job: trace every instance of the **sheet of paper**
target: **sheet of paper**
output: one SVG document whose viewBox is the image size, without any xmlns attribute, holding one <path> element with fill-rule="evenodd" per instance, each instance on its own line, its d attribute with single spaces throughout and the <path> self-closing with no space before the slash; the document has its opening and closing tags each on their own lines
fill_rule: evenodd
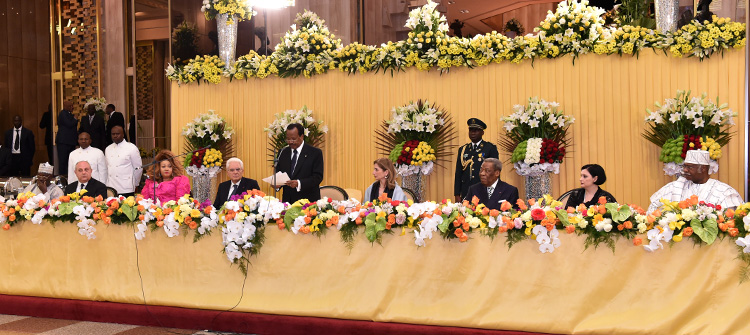
<svg viewBox="0 0 750 335">
<path fill-rule="evenodd" d="M 263 181 L 268 183 L 274 186 L 274 187 L 278 187 L 283 186 L 286 182 L 290 180 L 290 179 L 286 172 L 277 172 L 275 175 L 275 185 L 274 182 L 274 175 L 272 175 L 268 177 L 263 179 Z"/>
</svg>

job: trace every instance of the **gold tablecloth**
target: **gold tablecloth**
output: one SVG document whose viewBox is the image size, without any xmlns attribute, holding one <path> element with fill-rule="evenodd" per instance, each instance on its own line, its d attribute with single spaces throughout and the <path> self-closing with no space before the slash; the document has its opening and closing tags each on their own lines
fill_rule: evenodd
<svg viewBox="0 0 750 335">
<path fill-rule="evenodd" d="M 744 317 L 749 311 L 750 283 L 739 284 L 737 250 L 732 240 L 717 241 L 713 246 L 697 247 L 685 241 L 651 254 L 625 240 L 619 240 L 615 254 L 606 248 L 583 251 L 583 237 L 561 234 L 562 246 L 552 254 L 540 254 L 536 241 L 523 241 L 508 251 L 502 236 L 494 241 L 476 234 L 468 243 L 435 238 L 422 248 L 415 247 L 412 236 L 385 235 L 381 245 L 367 243 L 361 231 L 350 253 L 333 230 L 323 237 L 300 236 L 269 226 L 266 231 L 267 238 L 259 256 L 253 258 L 241 303 L 234 311 L 453 326 L 560 333 L 594 334 L 750 334 L 750 325 Z M 191 235 L 168 238 L 160 229 L 135 243 L 132 227 L 97 225 L 96 239 L 90 241 L 78 234 L 76 225 L 64 223 L 36 225 L 23 223 L 0 233 L 0 293 L 7 294 L 143 304 L 138 263 L 148 304 L 222 310 L 232 307 L 239 300 L 244 277 L 222 254 L 220 231 L 194 244 Z"/>
</svg>

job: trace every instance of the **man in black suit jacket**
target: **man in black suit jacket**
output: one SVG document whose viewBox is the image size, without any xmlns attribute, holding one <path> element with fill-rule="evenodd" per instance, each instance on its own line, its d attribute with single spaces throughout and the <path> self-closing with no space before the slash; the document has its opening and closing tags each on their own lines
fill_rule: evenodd
<svg viewBox="0 0 750 335">
<path fill-rule="evenodd" d="M 106 114 L 108 115 L 108 119 L 106 123 L 106 129 L 105 148 L 114 142 L 111 137 L 111 133 L 112 129 L 116 126 L 120 126 L 125 130 L 125 122 L 122 113 L 115 111 L 115 106 L 112 104 L 108 104 L 105 110 Z"/>
<path fill-rule="evenodd" d="M 53 136 L 52 111 L 52 107 L 49 103 L 48 111 L 44 113 L 41 119 L 39 126 L 41 129 L 45 129 L 45 135 L 44 142 L 47 149 L 48 157 L 48 161 L 50 164 L 54 164 L 54 149 Z"/>
<path fill-rule="evenodd" d="M 301 199 L 306 199 L 312 202 L 319 200 L 321 197 L 319 188 L 323 178 L 324 170 L 324 163 L 322 151 L 304 142 L 304 129 L 301 124 L 295 123 L 288 126 L 286 132 L 286 141 L 289 146 L 281 150 L 278 163 L 276 167 L 276 172 L 286 172 L 290 179 L 283 187 L 283 194 L 282 201 L 286 202 L 293 203 Z"/>
<path fill-rule="evenodd" d="M 11 157 L 11 152 L 10 148 L 5 145 L 0 145 L 0 177 L 6 176 L 10 176 L 11 166 L 12 166 Z"/>
<path fill-rule="evenodd" d="M 102 150 L 102 153 L 105 149 L 105 123 L 103 117 L 96 114 L 96 107 L 92 104 L 87 107 L 87 115 L 82 118 L 78 132 L 81 133 L 85 132 L 89 134 L 91 138 L 91 146 L 98 149 Z"/>
<path fill-rule="evenodd" d="M 252 179 L 243 177 L 244 169 L 244 164 L 239 158 L 230 158 L 226 163 L 227 173 L 230 179 L 230 180 L 223 182 L 219 185 L 215 200 L 213 204 L 214 208 L 219 209 L 226 201 L 230 200 L 231 196 L 238 195 L 250 190 L 259 190 L 260 188 L 257 182 Z"/>
<path fill-rule="evenodd" d="M 484 204 L 487 208 L 499 210 L 503 202 L 507 201 L 512 204 L 514 208 L 517 208 L 517 201 L 519 197 L 517 188 L 504 182 L 499 179 L 502 167 L 502 163 L 497 158 L 490 158 L 485 160 L 480 169 L 480 183 L 475 184 L 470 187 L 468 193 L 464 199 L 471 202 L 475 195 L 479 200 L 479 203 Z"/>
<path fill-rule="evenodd" d="M 55 142 L 57 146 L 58 159 L 57 163 L 59 175 L 67 175 L 69 155 L 75 148 L 77 144 L 78 134 L 77 128 L 78 124 L 78 121 L 72 113 L 73 105 L 71 101 L 65 101 L 63 105 L 64 109 L 60 111 L 57 122 L 58 124 L 58 130 Z"/>
<path fill-rule="evenodd" d="M 5 143 L 11 150 L 11 167 L 8 173 L 12 176 L 31 176 L 30 170 L 35 152 L 35 142 L 33 132 L 29 129 L 22 126 L 22 117 L 16 114 L 13 119 L 13 123 L 14 127 L 5 132 Z"/>
<path fill-rule="evenodd" d="M 87 191 L 85 195 L 93 197 L 102 196 L 102 198 L 107 198 L 107 189 L 105 184 L 90 177 L 92 170 L 89 163 L 85 161 L 80 161 L 75 166 L 75 174 L 78 180 L 67 185 L 64 191 L 65 194 L 69 194 L 77 192 L 84 188 Z"/>
</svg>

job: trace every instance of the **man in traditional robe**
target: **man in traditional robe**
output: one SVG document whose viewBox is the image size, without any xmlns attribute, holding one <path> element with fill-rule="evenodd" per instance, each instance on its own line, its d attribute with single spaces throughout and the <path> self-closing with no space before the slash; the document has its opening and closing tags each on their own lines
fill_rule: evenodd
<svg viewBox="0 0 750 335">
<path fill-rule="evenodd" d="M 667 184 L 651 196 L 648 212 L 650 213 L 662 207 L 661 199 L 665 199 L 673 202 L 685 200 L 696 194 L 699 200 L 715 205 L 719 205 L 723 208 L 733 208 L 738 206 L 743 203 L 743 199 L 737 191 L 730 186 L 717 180 L 709 178 L 709 170 L 710 156 L 709 152 L 702 150 L 688 150 L 686 155 L 681 176 L 675 181 Z"/>
<path fill-rule="evenodd" d="M 31 192 L 34 194 L 44 194 L 46 202 L 55 199 L 56 199 L 64 195 L 62 189 L 56 185 L 52 183 L 54 167 L 46 162 L 39 165 L 39 167 L 35 182 L 29 185 L 24 189 L 23 193 Z"/>
<path fill-rule="evenodd" d="M 487 208 L 500 210 L 501 206 L 504 201 L 508 201 L 514 208 L 518 207 L 516 203 L 519 197 L 519 193 L 517 188 L 507 183 L 500 180 L 500 175 L 502 167 L 502 163 L 496 158 L 487 158 L 483 163 L 479 172 L 480 182 L 468 188 L 468 192 L 464 199 L 471 202 L 476 195 L 480 204 L 484 204 Z"/>
</svg>

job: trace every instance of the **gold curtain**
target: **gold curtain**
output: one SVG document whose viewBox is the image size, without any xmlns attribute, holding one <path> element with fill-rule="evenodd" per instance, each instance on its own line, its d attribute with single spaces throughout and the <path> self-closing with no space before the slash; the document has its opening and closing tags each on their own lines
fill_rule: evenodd
<svg viewBox="0 0 750 335">
<path fill-rule="evenodd" d="M 276 78 L 224 81 L 220 85 L 194 84 L 172 87 L 172 149 L 179 151 L 184 147 L 180 132 L 185 124 L 200 113 L 213 109 L 226 118 L 238 132 L 234 140 L 237 156 L 245 161 L 245 176 L 259 180 L 272 174 L 272 169 L 267 161 L 267 137 L 263 130 L 274 118 L 274 114 L 289 109 L 300 109 L 305 105 L 313 110 L 316 118 L 324 120 L 330 129 L 323 148 L 326 168 L 323 184 L 363 190 L 372 182 L 372 162 L 379 157 L 374 145 L 375 131 L 383 120 L 389 119 L 391 108 L 420 98 L 435 102 L 451 113 L 458 126 L 458 139 L 452 143 L 458 145 L 468 142 L 467 118 L 477 117 L 489 124 L 484 138 L 497 144 L 502 128 L 501 117 L 509 115 L 514 104 L 524 104 L 528 97 L 535 96 L 560 103 L 562 109 L 577 119 L 571 128 L 573 143 L 558 175 L 553 176 L 552 194 L 556 196 L 579 185 L 580 166 L 596 162 L 607 170 L 608 182 L 602 186 L 622 202 L 647 206 L 650 195 L 672 179 L 664 174 L 658 158 L 661 149 L 642 138 L 646 108 L 654 109 L 654 102 L 675 96 L 678 89 L 692 90 L 695 97 L 706 91 L 710 98 L 725 102 L 739 115 L 734 121 L 739 125 L 745 125 L 744 100 L 745 53 L 744 49 L 728 51 L 702 62 L 697 59 L 678 59 L 646 50 L 638 57 L 586 55 L 573 61 L 570 57 L 517 64 L 504 63 L 473 69 L 454 69 L 442 75 L 436 71 L 421 72 L 413 68 L 396 74 L 363 74 L 349 75 L 336 71 L 311 78 L 284 79 Z M 735 137 L 723 150 L 719 173 L 713 177 L 731 185 L 744 196 L 744 127 L 734 127 Z M 452 197 L 456 154 L 455 150 L 443 169 L 438 169 L 428 177 L 427 198 L 436 201 Z M 501 153 L 501 159 L 506 163 L 500 178 L 518 187 L 524 197 L 523 179 L 512 170 L 507 153 Z"/>
<path fill-rule="evenodd" d="M 253 257 L 242 299 L 235 311 L 290 315 L 569 334 L 750 334 L 747 318 L 750 283 L 738 284 L 738 250 L 731 239 L 717 240 L 712 246 L 696 247 L 688 240 L 651 254 L 625 240 L 617 241 L 615 254 L 605 247 L 583 251 L 584 236 L 561 234 L 562 245 L 552 254 L 541 254 L 534 240 L 521 241 L 509 251 L 502 236 L 494 240 L 476 235 L 467 244 L 435 237 L 422 248 L 415 247 L 412 234 L 383 236 L 382 245 L 367 243 L 361 228 L 352 251 L 347 250 L 335 230 L 320 238 L 309 235 L 295 235 L 270 224 L 266 229 L 267 238 L 259 256 Z M 191 233 L 169 239 L 160 228 L 136 243 L 133 227 L 98 224 L 94 241 L 79 235 L 75 224 L 58 222 L 36 225 L 26 222 L 0 234 L 0 293 L 6 294 L 142 304 L 140 269 L 147 304 L 218 310 L 226 310 L 238 303 L 245 278 L 240 271 L 230 265 L 221 251 L 221 233 L 217 231 L 194 244 Z"/>
</svg>

